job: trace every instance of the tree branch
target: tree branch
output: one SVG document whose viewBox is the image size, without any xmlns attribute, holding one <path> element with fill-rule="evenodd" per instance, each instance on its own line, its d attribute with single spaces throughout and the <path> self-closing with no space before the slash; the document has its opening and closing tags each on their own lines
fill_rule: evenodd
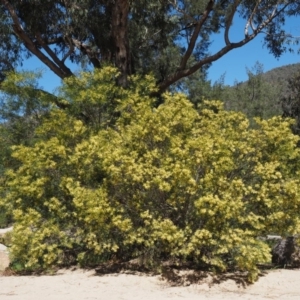
<svg viewBox="0 0 300 300">
<path fill-rule="evenodd" d="M 71 76 L 73 74 L 70 72 L 66 72 L 58 67 L 58 66 L 39 50 L 34 43 L 26 33 L 22 26 L 16 13 L 16 12 L 11 4 L 6 0 L 0 0 L 7 9 L 12 18 L 14 24 L 12 26 L 15 33 L 24 43 L 25 47 L 38 58 L 46 65 L 58 76 L 63 79 L 64 78 Z"/>
<path fill-rule="evenodd" d="M 224 34 L 225 44 L 228 45 L 230 44 L 229 33 L 230 28 L 232 24 L 233 18 L 237 9 L 237 8 L 241 1 L 239 0 L 235 0 L 234 4 L 233 4 L 231 9 L 232 9 L 228 18 L 226 22 Z"/>
<path fill-rule="evenodd" d="M 196 42 L 199 35 L 199 33 L 203 25 L 204 24 L 213 8 L 214 2 L 214 0 L 210 0 L 206 7 L 206 8 L 201 18 L 196 24 L 197 24 L 195 28 L 189 43 L 188 48 L 181 61 L 179 68 L 179 70 L 183 70 L 186 66 L 187 62 L 191 55 L 195 47 Z"/>
<path fill-rule="evenodd" d="M 38 33 L 40 32 L 36 33 L 36 37 L 39 44 L 43 47 L 46 52 L 52 59 L 61 70 L 63 70 L 64 73 L 72 75 L 72 73 L 70 69 L 66 67 L 63 61 L 60 61 L 56 55 L 48 45 L 49 44 L 45 43 L 40 33 Z"/>
<path fill-rule="evenodd" d="M 290 4 L 287 4 L 279 10 L 274 10 L 267 19 L 263 22 L 254 30 L 252 34 L 246 35 L 244 39 L 239 42 L 226 44 L 223 48 L 213 55 L 207 57 L 196 63 L 191 67 L 187 69 L 177 71 L 171 75 L 165 80 L 158 85 L 158 92 L 155 94 L 160 94 L 163 92 L 171 85 L 182 78 L 183 78 L 192 74 L 201 68 L 203 65 L 211 63 L 217 60 L 232 50 L 243 46 L 255 38 L 268 24 L 286 8 Z"/>
<path fill-rule="evenodd" d="M 258 7 L 261 2 L 261 0 L 257 2 L 247 22 L 245 28 L 245 36 L 249 34 L 248 30 L 249 26 L 250 25 L 252 29 L 253 32 L 255 29 L 253 27 L 252 21 L 253 17 L 256 12 Z"/>
</svg>

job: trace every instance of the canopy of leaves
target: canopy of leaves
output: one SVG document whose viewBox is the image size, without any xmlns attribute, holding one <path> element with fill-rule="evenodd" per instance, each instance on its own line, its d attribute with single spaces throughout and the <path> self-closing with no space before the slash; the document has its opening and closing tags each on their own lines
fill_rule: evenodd
<svg viewBox="0 0 300 300">
<path fill-rule="evenodd" d="M 123 77 L 135 73 L 147 74 L 153 72 L 161 92 L 177 81 L 192 74 L 231 51 L 248 43 L 261 33 L 265 33 L 265 42 L 271 53 L 278 57 L 286 48 L 284 42 L 289 36 L 282 30 L 286 17 L 299 15 L 300 5 L 298 1 L 273 0 L 269 1 L 229 0 L 203 0 L 199 1 L 189 0 L 143 0 L 139 1 L 119 0 L 74 0 L 47 1 L 29 0 L 1 0 L 0 23 L 1 40 L 0 45 L 0 67 L 2 71 L 13 67 L 16 63 L 24 58 L 23 53 L 35 56 L 61 78 L 70 77 L 72 73 L 65 63 L 68 59 L 75 63 L 90 64 L 94 67 L 98 68 L 109 62 L 119 68 Z M 230 34 L 236 16 L 245 19 L 244 25 L 240 29 L 244 36 L 238 41 L 233 41 Z M 210 53 L 208 49 L 212 34 L 220 34 L 225 41 L 215 53 Z"/>
</svg>

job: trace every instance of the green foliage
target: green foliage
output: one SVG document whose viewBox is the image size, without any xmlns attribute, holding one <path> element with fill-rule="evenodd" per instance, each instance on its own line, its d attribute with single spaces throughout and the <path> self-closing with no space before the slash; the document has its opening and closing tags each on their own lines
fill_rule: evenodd
<svg viewBox="0 0 300 300">
<path fill-rule="evenodd" d="M 62 79 L 74 75 L 67 65 L 71 62 L 85 68 L 99 68 L 108 63 L 117 66 L 122 73 L 122 77 L 133 74 L 148 74 L 152 72 L 162 93 L 173 84 L 199 70 L 204 73 L 206 67 L 229 52 L 245 45 L 262 33 L 264 37 L 264 42 L 268 49 L 277 58 L 285 51 L 292 50 L 291 43 L 293 39 L 283 26 L 287 18 L 300 15 L 298 2 L 281 0 L 263 1 L 254 1 L 244 0 L 238 1 L 178 0 L 174 1 L 162 0 L 149 0 L 131 1 L 127 0 L 103 1 L 84 0 L 68 1 L 49 0 L 45 1 L 27 1 L 12 0 L 0 2 L 0 10 L 0 81 L 5 75 L 5 71 L 14 69 L 17 64 L 33 55 Z M 240 32 L 240 40 L 231 40 L 230 32 Z M 209 49 L 210 44 L 218 39 L 217 48 Z M 233 22 L 237 17 L 240 22 Z"/>
<path fill-rule="evenodd" d="M 0 127 L 0 139 L 2 148 L 0 154 L 0 168 L 11 166 L 10 150 L 10 146 L 20 144 L 28 145 L 33 143 L 34 137 L 34 131 L 37 126 L 41 124 L 43 116 L 49 111 L 51 102 L 48 98 L 52 96 L 44 92 L 39 88 L 38 81 L 42 76 L 41 72 L 27 72 L 26 71 L 19 73 L 11 72 L 7 72 L 5 80 L 1 83 L 0 104 L 0 118 L 1 122 Z"/>
<path fill-rule="evenodd" d="M 257 120 L 257 129 L 249 129 L 249 122 L 243 113 L 225 111 L 219 101 L 206 101 L 196 109 L 183 94 L 164 94 L 164 103 L 156 108 L 154 99 L 148 96 L 155 88 L 154 78 L 131 77 L 131 88 L 125 90 L 121 89 L 116 93 L 122 96 L 115 109 L 118 117 L 113 125 L 91 131 L 79 120 L 60 111 L 53 111 L 50 117 L 36 130 L 41 140 L 32 146 L 18 146 L 14 148 L 13 157 L 21 162 L 19 169 L 7 171 L 7 193 L 3 202 L 13 215 L 15 223 L 12 238 L 11 252 L 14 260 L 26 268 L 48 268 L 55 264 L 68 264 L 78 262 L 84 265 L 92 265 L 116 257 L 120 259 L 143 257 L 150 263 L 172 257 L 190 261 L 199 266 L 210 266 L 222 271 L 233 268 L 249 271 L 249 280 L 255 280 L 258 271 L 256 263 L 270 261 L 270 250 L 267 244 L 256 237 L 272 232 L 284 235 L 299 232 L 300 183 L 299 178 L 299 150 L 296 146 L 299 138 L 290 132 L 291 121 L 276 117 L 267 121 Z M 100 92 L 99 101 L 106 102 L 101 93 L 106 90 L 115 90 L 116 82 L 109 80 L 100 81 L 84 94 L 74 93 L 74 102 L 87 101 L 87 94 Z M 95 72 L 95 78 L 107 78 L 116 74 L 114 69 L 106 68 Z M 78 83 L 85 86 L 88 75 L 83 75 Z"/>
<path fill-rule="evenodd" d="M 278 82 L 269 82 L 265 77 L 263 71 L 263 65 L 257 61 L 252 70 L 247 68 L 248 81 L 244 82 L 235 82 L 234 87 L 224 87 L 220 94 L 220 98 L 224 101 L 226 109 L 236 111 L 240 111 L 247 115 L 250 119 L 254 117 L 259 117 L 265 119 L 267 119 L 277 115 L 282 115 L 280 96 L 283 92 L 283 86 Z"/>
<path fill-rule="evenodd" d="M 264 73 L 263 76 L 264 79 L 271 84 L 275 85 L 275 84 L 279 85 L 282 84 L 284 93 L 288 94 L 288 83 L 289 79 L 293 77 L 298 71 L 299 73 L 300 66 L 299 62 L 295 64 L 290 64 L 275 68 L 269 71 Z"/>
<path fill-rule="evenodd" d="M 7 227 L 8 223 L 8 221 L 5 210 L 2 208 L 1 207 L 0 214 L 0 228 L 4 228 Z"/>
<path fill-rule="evenodd" d="M 41 124 L 43 119 L 47 114 L 50 109 L 52 96 L 39 88 L 38 79 L 42 76 L 41 72 L 24 72 L 19 73 L 11 72 L 6 72 L 5 80 L 1 83 L 0 104 L 0 185 L 0 197 L 5 197 L 5 191 L 3 187 L 5 184 L 4 174 L 6 169 L 10 168 L 15 169 L 20 166 L 20 162 L 10 156 L 12 152 L 11 146 L 16 145 L 33 145 L 36 140 L 35 129 Z M 0 206 L 0 226 L 7 226 L 11 221 L 11 216 L 8 215 L 4 208 Z"/>
<path fill-rule="evenodd" d="M 12 72 L 6 72 L 5 80 L 1 84 L 1 91 L 2 95 L 1 100 L 1 117 L 7 119 L 14 117 L 17 115 L 27 115 L 32 114 L 32 111 L 44 108 L 46 100 L 44 99 L 39 86 L 38 81 L 42 76 L 42 71 L 28 71 L 16 72 L 10 71 Z"/>
<path fill-rule="evenodd" d="M 192 75 L 187 78 L 185 78 L 179 82 L 174 92 L 176 91 L 180 91 L 187 95 L 189 100 L 195 105 L 195 107 L 201 103 L 205 100 L 210 100 L 221 99 L 225 98 L 225 87 L 224 83 L 225 75 L 224 73 L 218 80 L 213 83 L 209 80 L 207 78 L 206 74 L 199 71 Z"/>
<path fill-rule="evenodd" d="M 118 102 L 123 98 L 123 94 L 127 94 L 125 90 L 118 88 L 115 84 L 116 79 L 121 74 L 115 68 L 107 66 L 109 67 L 104 68 L 102 72 L 80 72 L 77 77 L 73 76 L 64 80 L 64 84 L 59 91 L 60 96 L 65 102 L 69 104 L 68 109 L 68 114 L 81 118 L 84 123 L 95 130 L 99 130 L 101 128 L 106 127 L 114 123 L 116 117 L 114 113 L 115 108 Z"/>
<path fill-rule="evenodd" d="M 11 245 L 11 241 L 12 233 L 10 232 L 6 232 L 6 233 L 0 236 L 0 243 L 3 244 L 8 247 Z"/>
<path fill-rule="evenodd" d="M 283 115 L 286 117 L 291 117 L 295 119 L 295 123 L 292 128 L 293 128 L 294 133 L 298 134 L 299 136 L 300 132 L 300 113 L 299 109 L 300 95 L 299 83 L 300 79 L 300 73 L 299 71 L 293 75 L 288 81 L 288 94 L 283 97 L 282 96 L 281 103 L 282 101 Z"/>
</svg>

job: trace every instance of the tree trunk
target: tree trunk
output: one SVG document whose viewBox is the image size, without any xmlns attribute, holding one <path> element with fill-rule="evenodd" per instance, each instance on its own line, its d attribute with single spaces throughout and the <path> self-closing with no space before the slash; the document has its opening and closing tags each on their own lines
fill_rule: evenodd
<svg viewBox="0 0 300 300">
<path fill-rule="evenodd" d="M 115 0 L 112 10 L 112 38 L 114 46 L 114 58 L 116 67 L 120 70 L 121 74 L 118 79 L 118 85 L 125 87 L 127 86 L 128 77 L 131 73 L 130 51 L 129 47 L 128 32 L 128 16 L 130 8 L 129 4 L 129 0 Z"/>
</svg>

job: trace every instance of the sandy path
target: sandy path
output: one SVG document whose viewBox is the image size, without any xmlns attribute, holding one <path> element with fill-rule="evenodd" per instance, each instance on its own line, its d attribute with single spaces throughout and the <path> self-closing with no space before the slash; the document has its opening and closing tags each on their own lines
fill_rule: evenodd
<svg viewBox="0 0 300 300">
<path fill-rule="evenodd" d="M 260 278 L 258 282 L 245 288 L 236 284 L 233 280 L 227 280 L 217 284 L 213 284 L 210 288 L 208 283 L 195 284 L 188 286 L 172 287 L 158 276 L 134 275 L 123 274 L 99 276 L 93 271 L 86 271 L 79 270 L 75 271 L 61 271 L 59 275 L 51 276 L 22 276 L 0 277 L 0 300 L 74 300 L 78 299 L 83 300 L 98 299 L 119 300 L 161 300 L 170 299 L 174 300 L 185 299 L 197 300 L 208 299 L 214 299 L 233 300 L 237 299 L 250 300 L 269 299 L 296 300 L 300 299 L 300 270 L 278 270 L 270 272 L 269 274 Z"/>
</svg>

